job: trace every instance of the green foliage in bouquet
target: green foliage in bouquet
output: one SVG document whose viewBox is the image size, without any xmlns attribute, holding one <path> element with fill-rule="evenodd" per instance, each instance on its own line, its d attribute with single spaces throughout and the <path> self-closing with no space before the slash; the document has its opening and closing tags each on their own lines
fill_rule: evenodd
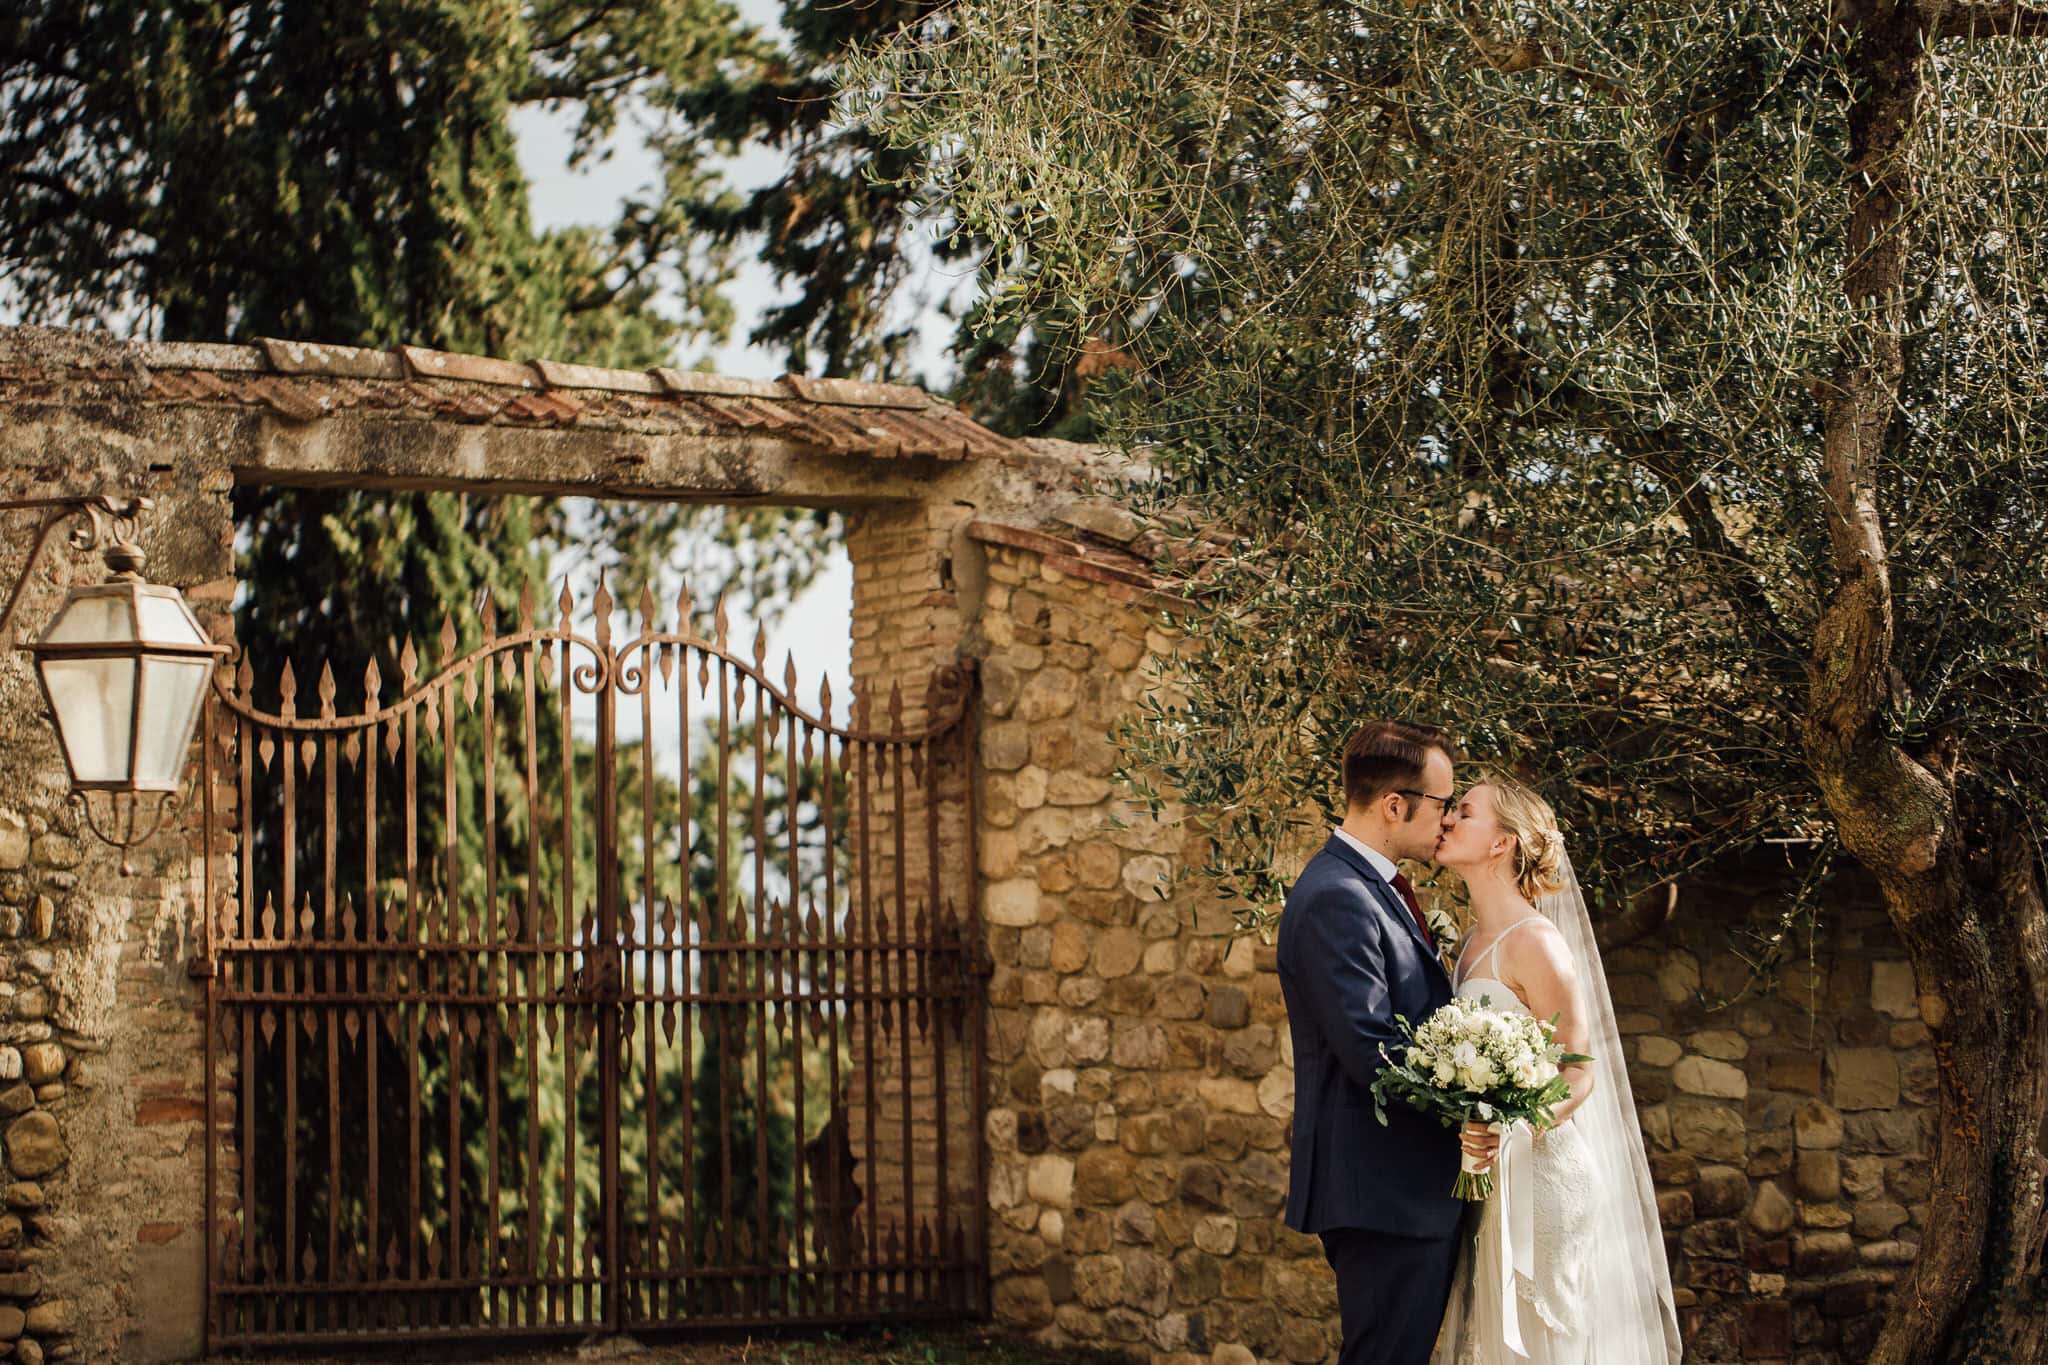
<svg viewBox="0 0 2048 1365">
<path fill-rule="evenodd" d="M 1398 1014 L 1395 1023 L 1409 1043 L 1398 1061 L 1382 1047 L 1387 1064 L 1372 1084 L 1375 1113 L 1381 1125 L 1387 1124 L 1386 1101 L 1391 1096 L 1455 1129 L 1471 1121 L 1505 1125 L 1521 1119 L 1543 1129 L 1554 1125 L 1553 1111 L 1572 1092 L 1560 1068 L 1592 1058 L 1567 1051 L 1554 1041 L 1558 1015 L 1546 1021 L 1527 1015 L 1496 1010 L 1483 995 L 1475 1005 L 1455 1000 L 1433 1013 L 1418 1029 Z M 1462 1169 L 1452 1193 L 1461 1198 L 1484 1199 L 1493 1192 L 1491 1175 Z"/>
</svg>

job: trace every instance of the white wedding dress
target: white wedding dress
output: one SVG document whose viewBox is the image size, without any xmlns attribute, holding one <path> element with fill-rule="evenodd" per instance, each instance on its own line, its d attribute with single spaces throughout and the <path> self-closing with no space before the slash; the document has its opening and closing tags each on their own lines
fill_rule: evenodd
<svg viewBox="0 0 2048 1365">
<path fill-rule="evenodd" d="M 1467 1218 L 1443 1325 L 1430 1365 L 1681 1365 L 1683 1350 L 1654 1191 L 1613 1007 L 1590 915 L 1567 856 L 1561 891 L 1539 898 L 1534 909 L 1560 931 L 1573 963 L 1587 1030 L 1593 1089 L 1564 1123 L 1536 1138 L 1521 1124 L 1504 1141 L 1495 1167 L 1496 1192 Z M 1468 962 L 1460 960 L 1454 991 L 1464 1000 L 1486 995 L 1495 1009 L 1534 1012 L 1495 976 L 1494 949 L 1521 926 L 1514 925 Z"/>
<path fill-rule="evenodd" d="M 1453 1316 L 1463 1324 L 1456 1341 L 1440 1344 L 1436 1359 L 1446 1365 L 1505 1365 L 1518 1359 L 1507 1345 L 1506 1304 L 1513 1302 L 1528 1365 L 1594 1365 L 1586 1333 L 1586 1294 L 1592 1237 L 1590 1196 L 1596 1176 L 1589 1147 L 1577 1125 L 1569 1120 L 1536 1138 L 1518 1129 L 1496 1170 L 1497 1182 L 1512 1181 L 1505 1203 L 1499 1193 L 1481 1204 L 1472 1239 L 1461 1249 L 1452 1288 Z M 1455 994 L 1464 1001 L 1484 998 L 1491 1008 L 1530 1015 L 1529 1007 L 1504 983 L 1483 973 L 1499 944 L 1522 927 L 1522 920 L 1500 935 L 1473 963 L 1473 974 L 1462 977 Z M 1512 1268 L 1504 1214 L 1519 1204 L 1529 1211 L 1534 1275 Z M 1514 1277 L 1513 1296 L 1503 1292 L 1504 1274 Z"/>
</svg>

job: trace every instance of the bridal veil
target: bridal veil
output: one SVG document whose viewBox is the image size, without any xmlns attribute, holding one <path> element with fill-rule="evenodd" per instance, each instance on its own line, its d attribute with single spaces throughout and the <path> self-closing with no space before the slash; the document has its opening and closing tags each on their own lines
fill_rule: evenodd
<svg viewBox="0 0 2048 1365">
<path fill-rule="evenodd" d="M 1538 899 L 1537 907 L 1563 934 L 1577 966 L 1596 1078 L 1594 1091 L 1571 1116 L 1592 1148 L 1593 1168 L 1602 1175 L 1602 1190 L 1595 1191 L 1592 1273 L 1587 1289 L 1590 1359 L 1597 1365 L 1681 1361 L 1681 1344 L 1660 1219 L 1612 1000 L 1586 903 L 1567 852 L 1563 861 L 1561 890 Z"/>
</svg>

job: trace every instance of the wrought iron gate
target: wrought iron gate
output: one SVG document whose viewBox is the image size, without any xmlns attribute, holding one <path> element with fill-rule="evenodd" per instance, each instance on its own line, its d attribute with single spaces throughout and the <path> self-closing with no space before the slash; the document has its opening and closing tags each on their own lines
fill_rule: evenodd
<svg viewBox="0 0 2048 1365">
<path fill-rule="evenodd" d="M 206 721 L 203 796 L 209 850 L 232 850 L 232 878 L 205 859 L 208 1137 L 208 1330 L 214 1348 L 472 1335 L 528 1335 L 986 1313 L 987 1234 L 981 1113 L 984 952 L 975 909 L 969 674 L 941 669 L 910 728 L 899 689 L 879 708 L 864 694 L 837 728 L 827 682 L 812 713 L 799 702 L 793 661 L 773 684 L 759 635 L 750 662 L 729 651 L 722 600 L 709 639 L 693 634 L 687 594 L 668 632 L 643 594 L 640 634 L 613 645 L 613 604 L 600 582 L 585 635 L 564 588 L 554 625 L 538 626 L 530 593 L 505 635 L 486 606 L 462 655 L 450 620 L 429 673 L 407 641 L 393 702 L 372 662 L 352 711 L 338 714 L 336 677 L 323 666 L 308 715 L 287 666 L 265 711 L 247 663 L 222 671 Z"/>
</svg>

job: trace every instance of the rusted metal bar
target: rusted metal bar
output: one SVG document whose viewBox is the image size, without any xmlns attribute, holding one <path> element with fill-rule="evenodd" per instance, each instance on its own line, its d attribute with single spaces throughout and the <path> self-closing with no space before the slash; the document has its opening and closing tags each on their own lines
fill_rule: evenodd
<svg viewBox="0 0 2048 1365">
<path fill-rule="evenodd" d="M 485 652 L 476 663 L 481 675 L 482 783 L 484 846 L 484 910 L 486 939 L 495 931 L 498 942 L 510 937 L 498 896 L 499 839 L 496 784 L 497 745 L 495 659 L 489 652 L 495 638 L 496 608 L 487 595 L 478 617 Z M 482 1251 L 486 1278 L 498 1278 L 502 1224 L 500 1169 L 503 1133 L 499 1103 L 502 1084 L 499 1006 L 494 1002 L 485 1013 L 487 1170 L 486 1177 L 486 1226 Z M 486 956 L 484 985 L 492 996 L 503 998 L 498 975 L 502 963 L 509 969 L 509 958 L 499 951 Z M 495 1322 L 499 1319 L 500 1301 L 495 1291 L 484 1302 L 484 1319 Z"/>
<path fill-rule="evenodd" d="M 668 1315 L 672 1317 L 683 1311 L 688 1298 L 681 1293 L 684 1278 L 699 1260 L 695 1227 L 695 1059 L 696 1013 L 687 1002 L 682 1007 L 679 1061 L 681 1070 L 682 1188 L 682 1236 L 674 1243 L 677 1254 L 669 1259 L 675 1273 L 668 1299 Z M 677 642 L 677 697 L 680 756 L 678 808 L 679 850 L 677 870 L 681 903 L 680 928 L 685 952 L 681 973 L 686 984 L 691 980 L 697 956 L 692 949 L 699 940 L 697 906 L 693 903 L 691 871 L 694 844 L 691 831 L 694 766 L 691 757 L 690 648 Z M 690 631 L 692 604 L 687 582 L 679 592 L 677 604 L 677 632 L 686 639 Z M 671 951 L 665 958 L 665 987 L 672 995 L 676 970 L 675 952 Z M 701 650 L 698 659 L 701 680 L 706 666 Z M 674 1004 L 670 1004 L 666 1018 L 674 1019 Z"/>
<path fill-rule="evenodd" d="M 862 1109 L 865 1126 L 867 1169 L 871 1172 L 877 1144 L 876 1121 L 874 976 L 876 959 L 872 948 L 876 917 L 872 893 L 868 839 L 871 808 L 868 771 L 873 746 L 863 744 L 858 751 L 857 763 L 859 832 L 856 844 L 856 868 L 861 904 L 860 938 L 864 944 L 859 956 L 864 994 L 862 1063 L 864 1084 Z M 864 1198 L 867 1211 L 866 1237 L 856 1260 L 862 1267 L 856 1290 L 868 1302 L 877 1299 L 879 1281 L 874 1271 L 874 1260 L 879 1254 L 878 1202 L 871 1183 Z M 863 729 L 868 728 L 871 716 L 871 694 L 863 688 L 856 697 L 856 717 Z"/>
<path fill-rule="evenodd" d="M 222 1023 L 218 995 L 218 961 L 215 955 L 216 920 L 221 908 L 215 899 L 214 859 L 217 851 L 214 797 L 220 705 L 209 697 L 202 709 L 201 754 L 198 777 L 201 787 L 202 960 L 207 968 L 204 978 L 203 1110 L 205 1223 L 203 1234 L 203 1273 L 206 1297 L 203 1334 L 209 1343 L 221 1333 L 218 1269 L 221 1212 L 217 1186 L 219 1144 L 222 1140 L 217 1056 L 218 1036 Z M 215 673 L 223 671 L 216 661 Z"/>
<path fill-rule="evenodd" d="M 563 1131 L 562 1199 L 563 1225 L 560 1242 L 550 1241 L 551 1275 L 559 1266 L 560 1249 L 566 1247 L 572 1272 L 566 1292 L 560 1298 L 561 1311 L 574 1318 L 577 1282 L 574 1270 L 578 1257 L 576 1159 L 578 1128 L 575 1099 L 577 1094 L 577 1043 L 582 1021 L 573 988 L 574 947 L 579 923 L 575 900 L 575 795 L 573 709 L 575 686 L 571 642 L 563 639 L 557 660 L 558 682 L 559 743 L 562 773 L 561 801 L 562 897 L 559 918 L 564 984 L 572 989 L 561 1007 L 562 1080 L 566 1119 Z M 573 600 L 565 582 L 558 599 L 558 629 L 567 635 L 573 614 Z"/>
<path fill-rule="evenodd" d="M 836 882 L 840 830 L 834 808 L 837 773 L 844 768 L 834 764 L 830 679 L 820 681 L 820 712 L 826 722 L 821 745 L 822 761 L 821 784 L 825 897 L 824 953 L 814 955 L 814 964 L 823 957 L 825 1002 L 819 1008 L 824 1017 L 829 1075 L 827 1126 L 821 1134 L 827 1175 L 829 1223 L 823 1255 L 833 1266 L 826 1311 L 837 1311 L 849 1289 L 843 1276 L 846 1259 L 845 1235 L 850 1223 L 845 1213 L 851 1202 L 843 1186 L 835 1144 L 841 1139 L 844 1126 L 844 1088 L 840 1067 L 840 1028 L 843 1012 L 838 1003 L 839 959 L 838 944 L 840 915 Z M 819 934 L 814 924 L 810 933 L 814 940 Z"/>
<path fill-rule="evenodd" d="M 767 769 L 766 736 L 770 727 L 765 687 L 756 681 L 752 689 L 754 742 L 752 832 L 753 862 L 752 923 L 755 942 L 751 973 L 757 1002 L 745 1012 L 756 1043 L 756 1078 L 753 1103 L 756 1146 L 754 1181 L 757 1199 L 756 1256 L 766 1261 L 773 1245 L 768 1202 L 769 1179 L 767 1134 L 770 1123 L 767 1082 L 769 1010 L 758 1003 L 759 996 L 766 992 L 768 955 L 766 941 L 774 932 L 766 921 L 767 905 L 764 811 Z M 755 1282 L 756 1297 L 749 1305 L 750 1312 L 768 1312 L 765 1293 L 770 1282 Z M 765 656 L 765 639 L 757 627 L 753 652 L 757 669 Z"/>
<path fill-rule="evenodd" d="M 665 666 L 670 657 L 666 647 L 649 644 L 639 648 L 640 750 L 642 866 L 642 900 L 638 931 L 643 944 L 641 986 L 627 993 L 634 1003 L 627 1027 L 643 1027 L 643 1077 L 640 1101 L 645 1125 L 645 1225 L 641 1245 L 646 1248 L 646 1259 L 651 1265 L 658 1255 L 660 1219 L 659 1060 L 655 1006 L 646 999 L 653 993 L 657 951 L 656 903 L 659 893 L 656 877 L 654 814 L 656 779 L 653 727 L 653 668 L 657 655 Z M 651 588 L 643 586 L 641 602 L 642 638 L 653 638 L 658 628 Z M 636 1298 L 631 1300 L 635 1318 L 651 1317 L 651 1305 Z"/>
<path fill-rule="evenodd" d="M 284 1234 L 282 1255 L 287 1283 L 299 1279 L 297 1224 L 298 1210 L 298 1115 L 297 1098 L 298 1066 L 296 1021 L 288 1009 L 283 1017 L 285 1106 L 284 1159 L 280 1172 L 284 1186 Z M 297 847 L 295 834 L 297 743 L 288 733 L 279 745 L 281 796 L 280 880 L 283 889 L 279 908 L 284 920 L 284 940 L 289 943 L 297 939 L 297 909 L 294 895 Z M 289 658 L 283 665 L 280 688 L 282 714 L 289 720 L 295 715 L 295 682 Z M 296 954 L 280 955 L 287 990 L 298 990 Z"/>
<path fill-rule="evenodd" d="M 896 969 L 901 1008 L 899 1036 L 903 1202 L 898 1218 L 906 1254 L 914 1261 L 915 1247 L 910 1225 L 915 1215 L 915 1182 L 913 1094 L 911 1001 L 908 991 L 912 930 L 908 892 L 907 827 L 909 823 L 905 767 L 907 742 L 901 738 L 903 713 L 900 681 L 892 683 L 889 708 L 892 732 L 900 737 L 890 746 L 894 759 L 892 828 L 894 837 L 894 898 L 898 943 Z M 912 1277 L 906 1268 L 900 1284 L 897 1306 L 908 1304 L 914 1296 Z"/>
<path fill-rule="evenodd" d="M 919 937 L 927 942 L 928 950 L 920 959 L 918 1006 L 920 1031 L 931 1050 L 934 1071 L 933 1092 L 936 1140 L 934 1215 L 943 1238 L 945 1213 L 951 1194 L 947 1165 L 952 1133 L 948 1123 L 946 1071 L 950 1020 L 953 1014 L 950 1002 L 942 1002 L 935 1011 L 930 1006 L 934 988 L 928 964 L 936 952 L 943 952 L 949 965 L 953 946 L 942 915 L 939 830 L 940 768 L 935 751 L 939 746 L 929 739 L 919 742 L 922 759 L 923 797 L 926 810 L 926 834 L 923 851 L 927 866 L 926 911 L 920 915 Z M 950 1305 L 954 1303 L 952 1277 L 943 1275 L 938 1287 L 927 1283 L 925 1296 Z M 928 1261 L 934 1254 L 928 1240 L 929 1224 L 920 1247 Z M 936 1028 L 930 1026 L 932 1014 L 936 1014 Z"/>
<path fill-rule="evenodd" d="M 806 1187 L 806 1163 L 803 1158 L 807 1127 L 805 1083 L 805 1035 L 809 1004 L 803 995 L 803 953 L 791 952 L 782 965 L 796 996 L 790 1014 L 794 1027 L 786 1034 L 793 1081 L 794 1132 L 791 1147 L 797 1157 L 792 1164 L 795 1267 L 788 1298 L 781 1306 L 785 1313 L 805 1312 L 813 1298 L 807 1264 L 807 1232 L 811 1223 Z M 794 705 L 786 707 L 785 772 L 785 820 L 788 843 L 787 938 L 815 937 L 815 925 L 807 935 L 800 914 L 803 871 L 801 864 L 800 819 L 799 719 Z M 785 655 L 784 690 L 792 702 L 796 695 L 797 677 L 793 654 Z M 803 766 L 808 767 L 808 745 Z"/>
<path fill-rule="evenodd" d="M 622 1320 L 616 1288 L 622 1260 L 619 1132 L 621 1064 L 619 885 L 620 866 L 615 835 L 618 825 L 616 754 L 616 698 L 618 680 L 611 648 L 613 603 L 601 575 L 593 603 L 598 651 L 608 670 L 597 683 L 596 770 L 597 839 L 594 844 L 597 867 L 597 940 L 586 947 L 586 961 L 592 963 L 599 1094 L 599 1141 L 602 1265 L 613 1282 L 599 1294 L 597 1320 L 615 1330 Z M 573 1114 L 577 1104 L 573 1086 L 566 1103 Z M 643 784 L 651 781 L 652 773 L 642 772 Z"/>
<path fill-rule="evenodd" d="M 730 819 L 728 810 L 730 792 L 731 700 L 726 684 L 729 665 L 724 655 L 727 639 L 728 619 L 722 594 L 714 610 L 719 698 L 719 768 L 717 828 L 717 881 L 712 906 L 713 942 L 726 940 L 733 915 L 726 904 L 731 889 L 729 852 Z M 730 1034 L 734 1011 L 719 1008 L 706 1015 L 717 1043 L 718 1089 L 720 1111 L 717 1124 L 720 1154 L 720 1222 L 711 1234 L 712 1252 L 719 1262 L 729 1261 L 736 1242 L 732 1212 L 733 1171 L 731 1145 L 731 1095 L 733 1087 Z M 723 958 L 712 958 L 704 964 L 715 971 L 714 980 L 722 986 L 726 971 Z M 721 1307 L 728 1312 L 739 1312 L 739 1306 L 721 1299 Z M 717 1286 L 722 1296 L 729 1286 L 721 1281 Z"/>
</svg>

